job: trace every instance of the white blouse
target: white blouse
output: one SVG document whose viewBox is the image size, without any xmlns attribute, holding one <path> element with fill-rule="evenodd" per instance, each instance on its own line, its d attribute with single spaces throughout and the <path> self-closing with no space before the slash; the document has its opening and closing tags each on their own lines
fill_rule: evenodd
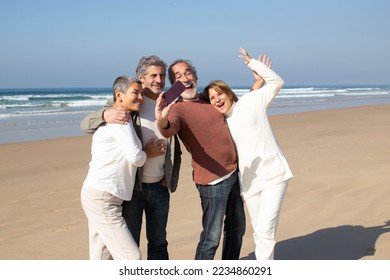
<svg viewBox="0 0 390 280">
<path fill-rule="evenodd" d="M 146 155 L 142 148 L 142 144 L 135 131 L 132 122 L 126 125 L 114 124 L 108 124 L 99 127 L 93 136 L 91 152 L 92 158 L 89 164 L 89 171 L 82 187 L 88 187 L 106 191 L 123 200 L 131 200 L 136 176 L 136 170 L 146 162 Z"/>
</svg>

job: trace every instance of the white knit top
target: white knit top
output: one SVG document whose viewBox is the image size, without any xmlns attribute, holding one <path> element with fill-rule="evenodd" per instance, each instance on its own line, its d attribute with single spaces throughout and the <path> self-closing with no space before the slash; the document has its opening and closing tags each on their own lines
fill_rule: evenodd
<svg viewBox="0 0 390 280">
<path fill-rule="evenodd" d="M 248 93 L 243 96 L 234 104 L 230 116 L 226 117 L 233 138 L 236 144 L 239 162 L 241 193 L 244 200 L 267 187 L 274 185 L 291 178 L 292 174 L 286 159 L 282 152 L 272 131 L 267 115 L 267 108 L 273 99 L 283 86 L 284 82 L 275 72 L 258 60 L 252 59 L 248 65 L 251 69 L 255 71 L 265 80 L 266 84 L 261 88 Z"/>
</svg>

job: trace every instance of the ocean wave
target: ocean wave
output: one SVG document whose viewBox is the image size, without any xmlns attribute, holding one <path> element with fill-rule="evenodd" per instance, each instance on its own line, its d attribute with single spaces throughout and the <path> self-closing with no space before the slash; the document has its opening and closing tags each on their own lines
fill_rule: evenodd
<svg viewBox="0 0 390 280">
<path fill-rule="evenodd" d="M 0 101 L 28 101 L 29 99 L 29 97 L 27 96 L 1 96 L 0 99 Z"/>
<path fill-rule="evenodd" d="M 336 96 L 363 96 L 368 95 L 366 96 L 373 95 L 389 95 L 390 93 L 389 91 L 377 91 L 373 92 L 369 91 L 364 91 L 360 92 L 348 92 L 344 94 L 342 93 L 337 93 Z"/>
<path fill-rule="evenodd" d="M 386 95 L 390 94 L 390 91 L 382 90 L 379 88 L 370 87 L 358 88 L 318 88 L 311 87 L 307 88 L 285 88 L 281 89 L 280 93 L 275 98 L 302 98 L 325 97 L 350 96 L 362 96 L 364 95 L 369 96 Z M 232 89 L 237 95 L 239 97 L 249 92 L 249 89 Z"/>
<path fill-rule="evenodd" d="M 98 99 L 102 99 L 107 100 L 113 96 L 109 95 L 72 95 L 60 94 L 58 95 L 25 95 L 5 96 L 1 96 L 0 98 L 0 102 L 3 101 L 8 101 L 6 102 L 15 101 L 19 102 L 22 101 L 38 101 L 42 100 L 46 101 L 53 100 L 79 100 Z"/>
<path fill-rule="evenodd" d="M 27 118 L 30 116 L 43 116 L 58 115 L 62 115 L 78 113 L 86 111 L 93 111 L 103 107 L 112 96 L 110 89 L 104 89 L 90 88 L 82 89 L 28 89 L 8 90 L 0 89 L 0 118 L 3 120 L 14 118 L 17 116 L 23 116 Z M 296 87 L 288 87 L 282 88 L 280 92 L 272 102 L 272 106 L 276 106 L 279 104 L 285 104 L 282 106 L 294 106 L 294 104 L 309 104 L 344 101 L 349 99 L 352 102 L 366 98 L 385 98 L 390 95 L 390 86 L 385 86 L 381 87 L 375 86 L 361 86 L 355 87 L 347 86 L 343 87 L 321 86 L 316 87 L 312 86 L 306 87 L 298 86 Z M 240 99 L 242 95 L 249 93 L 249 87 L 231 87 Z"/>
<path fill-rule="evenodd" d="M 104 106 L 104 104 L 108 101 L 105 99 L 103 100 L 91 100 L 75 101 L 69 102 L 68 105 L 70 107 L 83 107 L 100 106 Z"/>
<path fill-rule="evenodd" d="M 280 94 L 275 97 L 278 98 L 294 98 L 296 99 L 303 98 L 322 97 L 333 97 L 336 95 L 333 93 L 328 93 L 330 94 L 323 93 L 320 93 L 316 94 L 288 94 L 290 95 Z"/>
</svg>

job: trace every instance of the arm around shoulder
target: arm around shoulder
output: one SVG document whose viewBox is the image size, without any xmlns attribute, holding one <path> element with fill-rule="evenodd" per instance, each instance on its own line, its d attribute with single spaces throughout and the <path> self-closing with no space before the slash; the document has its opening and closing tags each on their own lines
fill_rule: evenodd
<svg viewBox="0 0 390 280">
<path fill-rule="evenodd" d="M 112 99 L 107 101 L 103 108 L 91 113 L 84 117 L 84 118 L 81 122 L 80 126 L 81 130 L 85 132 L 85 133 L 92 134 L 98 129 L 98 127 L 107 122 L 104 118 L 104 114 L 106 110 L 111 108 L 113 105 L 114 101 Z"/>
<path fill-rule="evenodd" d="M 104 112 L 107 108 L 106 107 L 91 113 L 84 117 L 84 118 L 81 122 L 80 126 L 81 130 L 85 132 L 85 133 L 92 134 L 96 131 L 98 127 L 104 123 L 105 123 L 103 116 Z"/>
</svg>

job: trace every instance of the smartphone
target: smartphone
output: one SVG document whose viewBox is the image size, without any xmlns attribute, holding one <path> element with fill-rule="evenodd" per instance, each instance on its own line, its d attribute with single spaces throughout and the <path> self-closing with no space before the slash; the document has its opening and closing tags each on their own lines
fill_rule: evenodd
<svg viewBox="0 0 390 280">
<path fill-rule="evenodd" d="M 178 81 L 177 81 L 164 93 L 164 97 L 167 103 L 168 104 L 169 104 L 177 100 L 178 97 L 183 93 L 186 88 L 182 82 Z"/>
</svg>

